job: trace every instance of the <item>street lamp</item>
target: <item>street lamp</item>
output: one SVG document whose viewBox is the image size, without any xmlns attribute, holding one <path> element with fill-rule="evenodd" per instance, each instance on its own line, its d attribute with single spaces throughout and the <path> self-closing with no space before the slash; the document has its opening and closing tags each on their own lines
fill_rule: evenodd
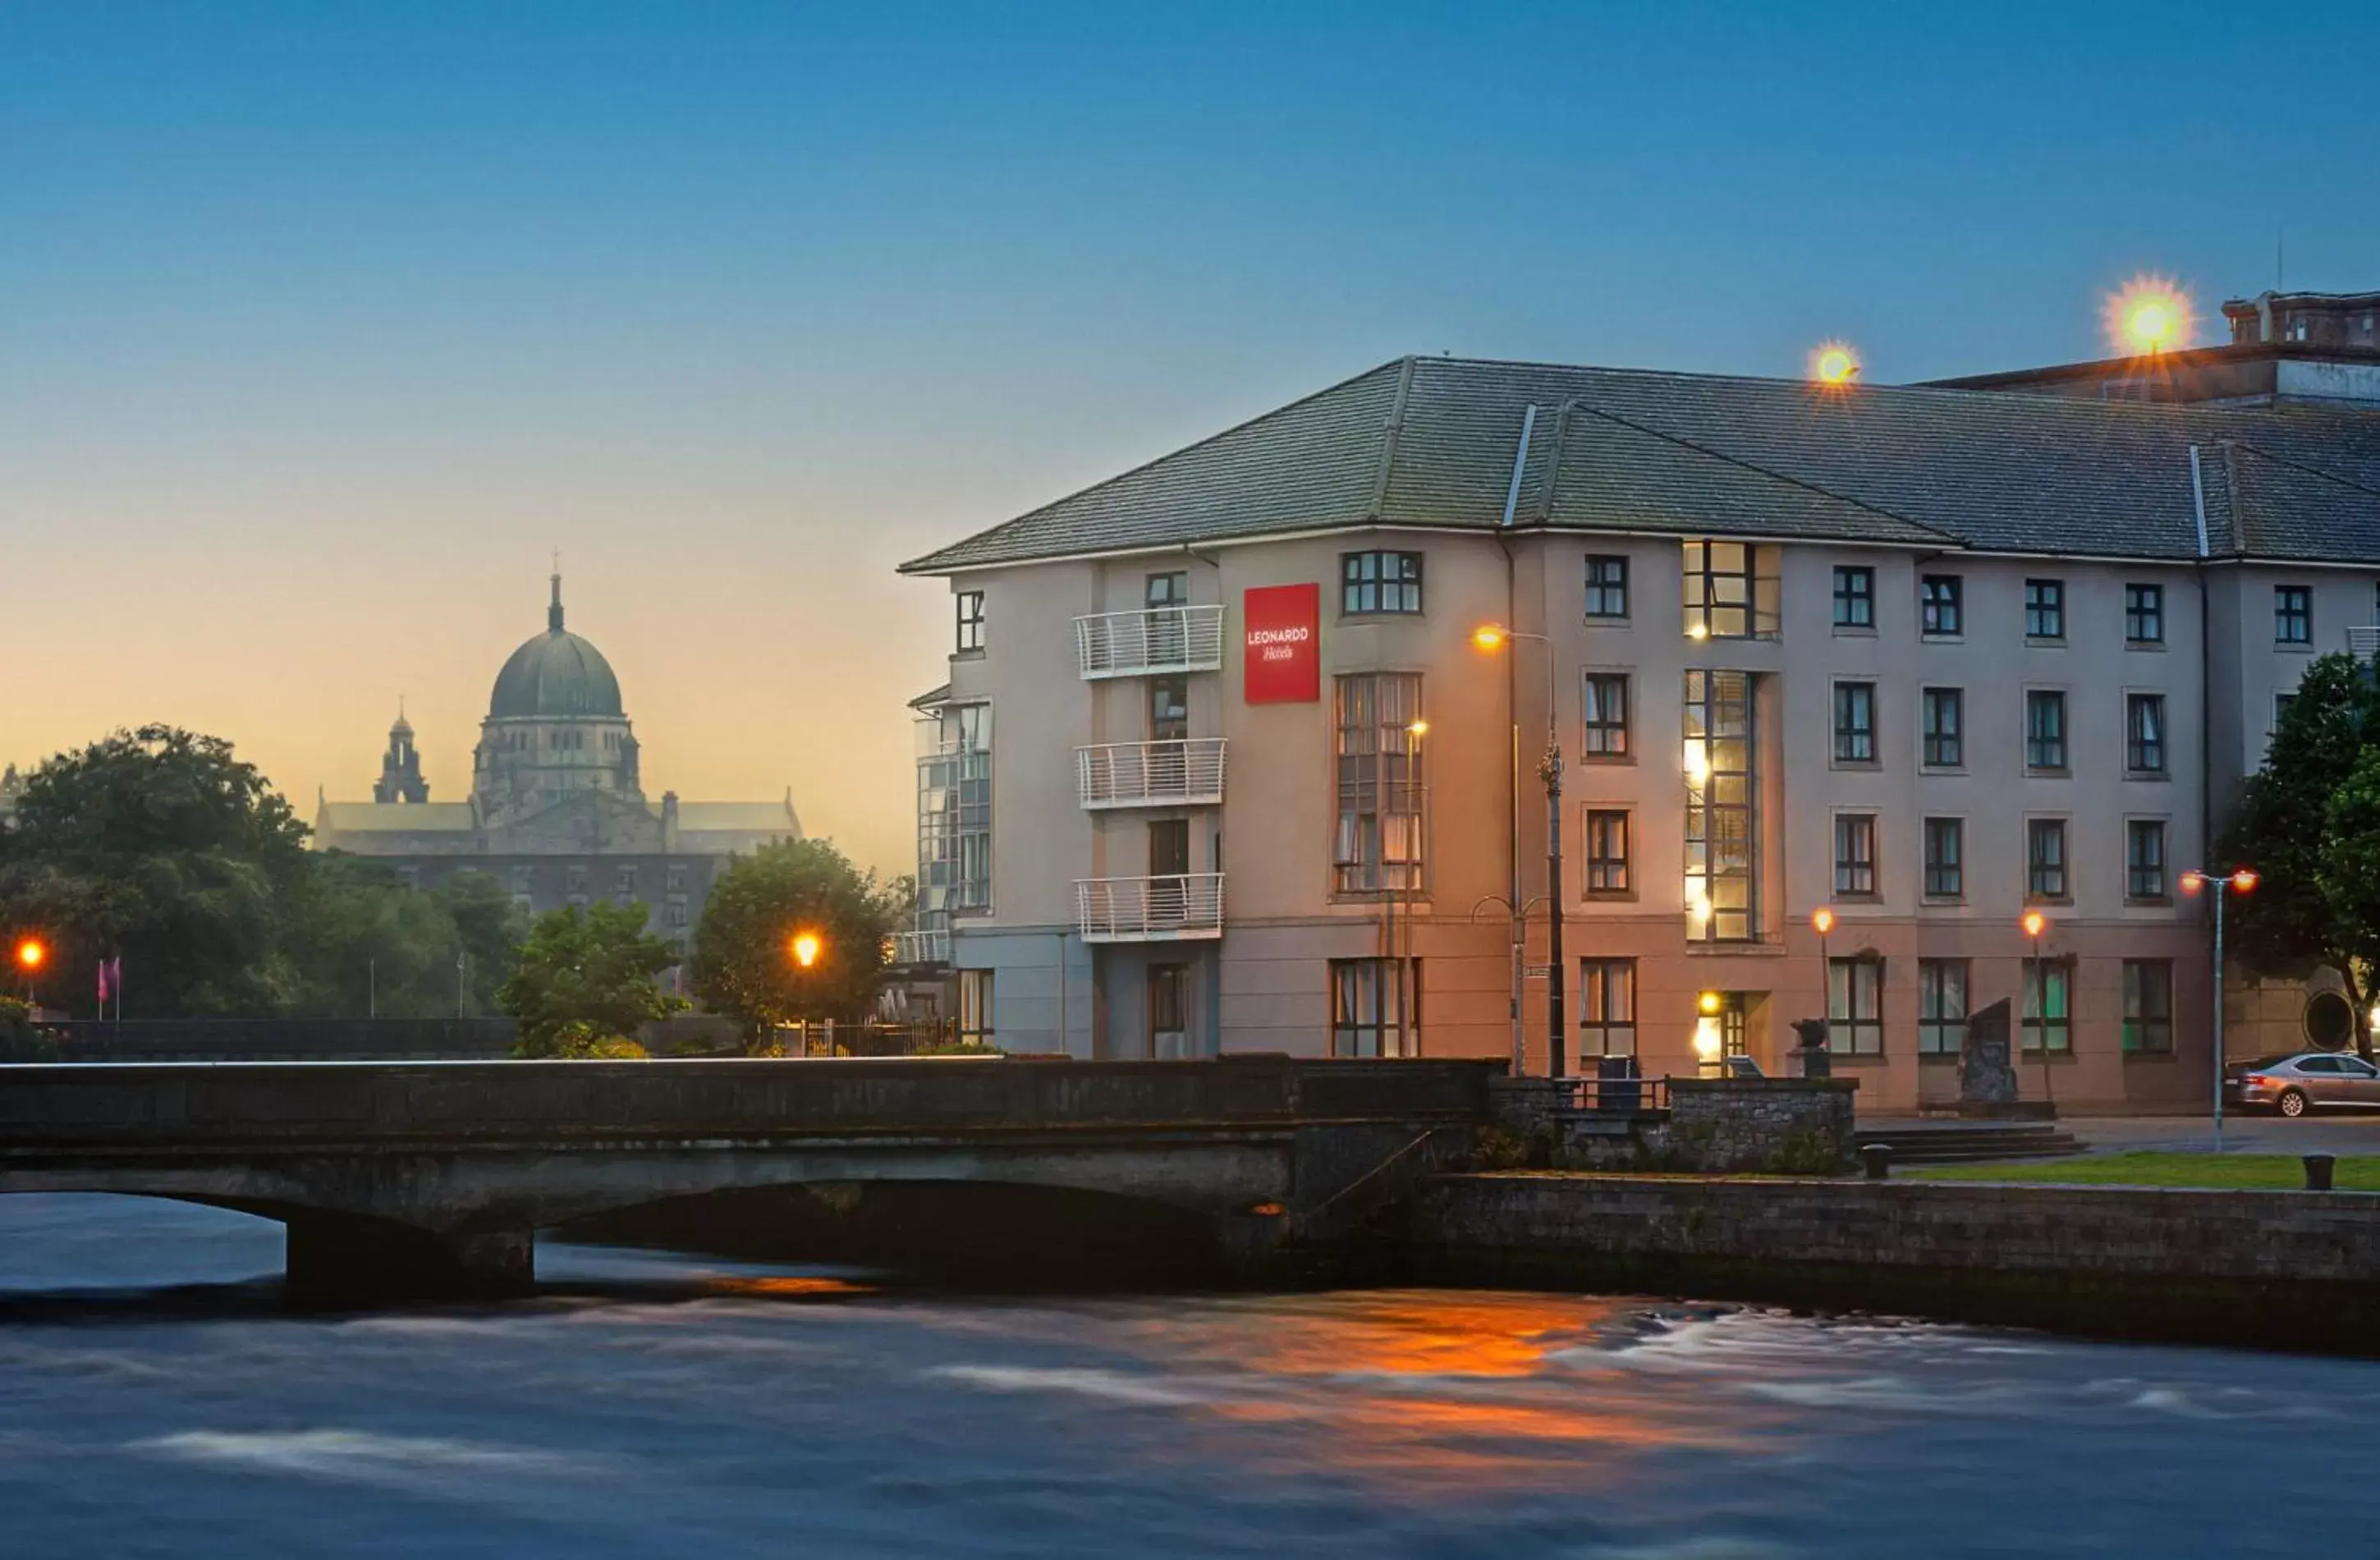
<svg viewBox="0 0 2380 1560">
<path fill-rule="evenodd" d="M 1821 952 L 1821 989 L 1822 1018 L 1830 1029 L 1832 1013 L 1831 988 L 1831 961 L 1829 953 L 1828 939 L 1837 919 L 1831 908 L 1822 906 L 1813 912 L 1810 923 L 1819 938 Z"/>
<path fill-rule="evenodd" d="M 16 961 L 24 978 L 27 1003 L 30 1007 L 32 1002 L 35 978 L 47 962 L 49 955 L 48 947 L 39 937 L 28 936 L 19 940 L 15 951 Z"/>
<path fill-rule="evenodd" d="M 789 941 L 789 951 L 795 964 L 801 969 L 807 970 L 814 966 L 822 949 L 821 940 L 816 932 L 805 931 L 795 933 Z"/>
<path fill-rule="evenodd" d="M 1706 1074 L 1715 1074 L 1720 1069 L 1724 1042 L 1719 1018 L 1725 1003 L 1721 993 L 1716 991 L 1704 991 L 1698 994 L 1697 1005 L 1698 1013 L 1693 1044 L 1701 1070 Z"/>
<path fill-rule="evenodd" d="M 2047 926 L 2047 918 L 2040 910 L 2028 910 L 2022 919 L 2021 925 L 2031 945 L 2029 981 L 2034 1005 L 2044 1077 L 2045 1102 L 2055 1104 L 2049 1061 L 2048 1032 L 2044 976 L 2040 954 L 2040 941 Z"/>
<path fill-rule="evenodd" d="M 2203 888 L 2211 889 L 2214 898 L 2213 1030 L 2211 1040 L 2213 1076 L 2213 1118 L 2216 1153 L 2224 1152 L 2224 912 L 2228 895 L 2252 892 L 2260 877 L 2252 868 L 2241 867 L 2228 874 L 2215 874 L 2197 869 L 2185 870 L 2179 877 L 2184 893 L 2195 894 Z"/>
<path fill-rule="evenodd" d="M 1560 838 L 1560 781 L 1562 766 L 1559 734 L 1553 642 L 1545 635 L 1516 632 L 1504 626 L 1491 623 L 1476 628 L 1472 637 L 1475 646 L 1487 652 L 1501 652 L 1512 640 L 1533 640 L 1545 646 L 1547 669 L 1547 745 L 1537 771 L 1546 789 L 1548 824 L 1548 871 L 1547 896 L 1549 918 L 1548 1035 L 1548 1077 L 1565 1076 L 1565 979 L 1563 947 L 1562 871 Z"/>
</svg>

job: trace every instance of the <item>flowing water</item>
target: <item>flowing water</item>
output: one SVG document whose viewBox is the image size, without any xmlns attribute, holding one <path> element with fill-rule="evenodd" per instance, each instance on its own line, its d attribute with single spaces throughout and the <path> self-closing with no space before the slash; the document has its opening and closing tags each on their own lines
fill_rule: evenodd
<svg viewBox="0 0 2380 1560">
<path fill-rule="evenodd" d="M 1529 1293 L 1388 1290 L 1281 1296 L 986 1298 L 905 1291 L 823 1274 L 591 1248 L 546 1247 L 539 1298 L 499 1307 L 308 1319 L 274 1310 L 275 1226 L 164 1201 L 0 1197 L 0 1556 L 704 1556 L 1157 1555 L 1587 1557 L 2380 1555 L 2380 1362 L 2090 1343 L 1961 1327 L 1801 1318 L 1758 1309 Z"/>
</svg>

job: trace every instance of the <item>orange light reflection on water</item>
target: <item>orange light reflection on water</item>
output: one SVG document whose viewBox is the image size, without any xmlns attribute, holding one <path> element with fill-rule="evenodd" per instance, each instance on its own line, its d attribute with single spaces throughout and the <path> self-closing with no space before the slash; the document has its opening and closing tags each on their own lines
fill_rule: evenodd
<svg viewBox="0 0 2380 1560">
<path fill-rule="evenodd" d="M 837 1278 L 821 1276 L 771 1275 L 767 1276 L 722 1276 L 708 1279 L 705 1287 L 719 1294 L 777 1298 L 808 1298 L 858 1296 L 874 1293 L 877 1286 Z"/>
</svg>

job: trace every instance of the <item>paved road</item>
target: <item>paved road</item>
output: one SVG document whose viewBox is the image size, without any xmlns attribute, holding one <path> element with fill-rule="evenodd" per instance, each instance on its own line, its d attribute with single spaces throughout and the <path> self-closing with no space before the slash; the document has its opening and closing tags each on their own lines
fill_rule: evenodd
<svg viewBox="0 0 2380 1560">
<path fill-rule="evenodd" d="M 2225 1139 L 2228 1151 L 2269 1153 L 2330 1152 L 2339 1154 L 2380 1155 L 2380 1110 L 2351 1115 L 2325 1115 L 2293 1121 L 2265 1115 L 2227 1115 Z M 2137 1116 L 2107 1118 L 2066 1118 L 2058 1123 L 2100 1152 L 2143 1150 L 2204 1152 L 2213 1146 L 2212 1125 L 2206 1117 Z"/>
</svg>

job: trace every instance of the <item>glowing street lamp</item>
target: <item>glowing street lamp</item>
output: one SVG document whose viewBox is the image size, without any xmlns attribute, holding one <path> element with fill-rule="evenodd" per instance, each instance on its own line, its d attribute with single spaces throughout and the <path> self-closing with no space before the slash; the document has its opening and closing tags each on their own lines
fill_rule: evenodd
<svg viewBox="0 0 2380 1560">
<path fill-rule="evenodd" d="M 1550 639 L 1544 635 L 1517 632 L 1501 624 L 1485 623 L 1470 635 L 1474 646 L 1485 652 L 1500 652 L 1515 640 L 1533 640 L 1546 648 L 1547 679 L 1547 745 L 1537 771 L 1547 794 L 1548 869 L 1547 898 L 1549 923 L 1548 1033 L 1548 1077 L 1565 1076 L 1565 981 L 1563 946 L 1562 866 L 1560 837 L 1560 785 L 1562 763 L 1559 735 L 1554 652 Z"/>
<path fill-rule="evenodd" d="M 2240 867 L 2227 874 L 2213 874 L 2199 869 L 2186 870 L 2179 875 L 2183 892 L 2195 895 L 2203 888 L 2212 890 L 2214 911 L 2213 1027 L 2211 1041 L 2213 1078 L 2213 1118 L 2216 1153 L 2224 1152 L 2224 911 L 2229 895 L 2252 893 L 2261 879 L 2252 868 Z"/>
<path fill-rule="evenodd" d="M 1822 906 L 1812 913 L 1811 923 L 1819 939 L 1821 947 L 1821 997 L 1823 1017 L 1830 1026 L 1832 1006 L 1831 963 L 1828 939 L 1838 919 L 1831 908 Z"/>
<path fill-rule="evenodd" d="M 808 969 L 814 966 L 822 950 L 822 940 L 813 932 L 800 932 L 790 939 L 789 950 L 795 962 L 800 969 Z"/>
<path fill-rule="evenodd" d="M 2189 299 L 2178 284 L 2162 276 L 2144 274 L 2133 278 L 2107 299 L 2107 322 L 2111 338 L 2119 351 L 2135 355 L 2155 355 L 2188 343 L 2192 324 Z"/>
<path fill-rule="evenodd" d="M 19 940 L 14 951 L 15 960 L 24 979 L 27 1004 L 31 1005 L 35 979 L 48 961 L 49 950 L 45 943 L 34 936 L 26 936 Z"/>
<path fill-rule="evenodd" d="M 2020 923 L 2031 945 L 2031 982 L 2035 1020 L 2039 1027 L 2039 1042 L 2043 1070 L 2045 1102 L 2050 1102 L 2053 1096 L 2048 1043 L 2049 1029 L 2046 1008 L 2046 988 L 2040 951 L 2041 939 L 2047 926 L 2047 918 L 2038 909 L 2026 911 Z"/>
<path fill-rule="evenodd" d="M 1810 357 L 1808 370 L 1810 377 L 1818 384 L 1830 386 L 1844 386 L 1855 381 L 1863 366 L 1856 353 L 1846 344 L 1837 341 L 1829 341 L 1815 348 Z"/>
</svg>

